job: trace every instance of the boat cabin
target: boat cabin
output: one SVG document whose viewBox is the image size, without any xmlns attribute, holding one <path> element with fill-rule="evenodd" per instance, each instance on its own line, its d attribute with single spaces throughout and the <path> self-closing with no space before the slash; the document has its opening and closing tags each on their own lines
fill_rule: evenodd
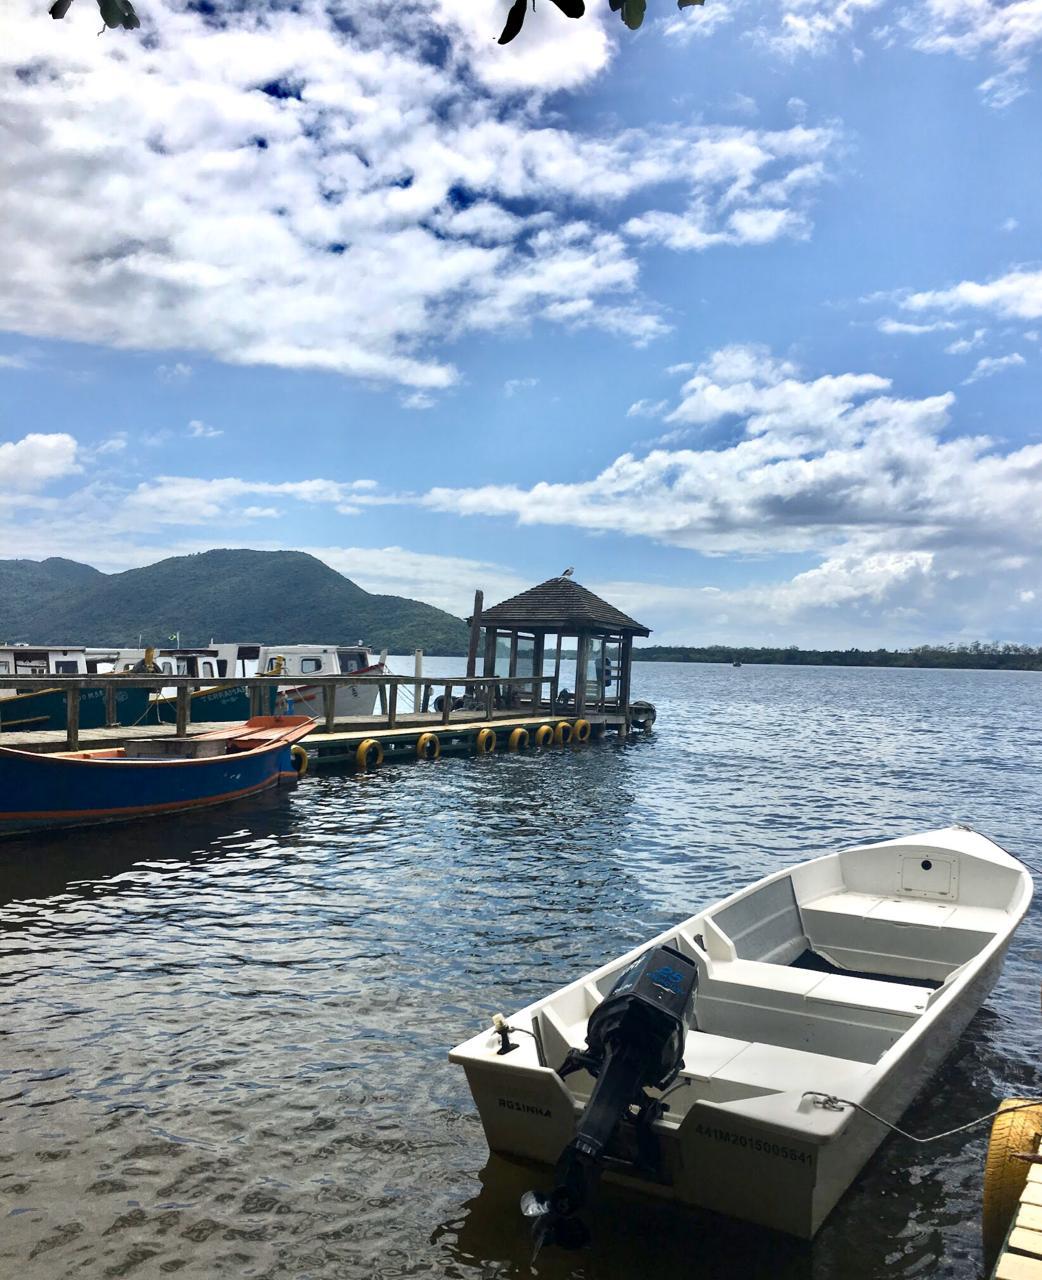
<svg viewBox="0 0 1042 1280">
<path fill-rule="evenodd" d="M 80 646 L 60 648 L 22 645 L 0 647 L 0 676 L 15 676 L 36 677 L 52 675 L 70 676 L 90 674 L 86 649 Z M 0 699 L 15 696 L 17 688 L 0 688 Z"/>
<path fill-rule="evenodd" d="M 296 645 L 261 647 L 257 671 L 268 674 L 278 672 L 291 677 L 378 674 L 381 667 L 367 646 L 361 644 L 348 646 Z"/>
</svg>

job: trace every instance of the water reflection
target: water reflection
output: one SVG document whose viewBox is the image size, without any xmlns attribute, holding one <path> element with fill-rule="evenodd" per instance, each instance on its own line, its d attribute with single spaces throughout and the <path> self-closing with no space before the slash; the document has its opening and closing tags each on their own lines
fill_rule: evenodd
<svg viewBox="0 0 1042 1280">
<path fill-rule="evenodd" d="M 371 774 L 311 773 L 296 789 L 182 818 L 0 845 L 0 1188 L 5 1208 L 0 1273 L 306 1276 L 322 1280 L 421 1275 L 458 1278 L 532 1275 L 517 1200 L 534 1175 L 489 1157 L 464 1078 L 445 1053 L 499 1010 L 516 1010 L 768 870 L 849 841 L 969 819 L 1032 864 L 1042 865 L 1036 782 L 1042 762 L 1042 684 L 997 673 L 666 667 L 639 667 L 637 693 L 659 704 L 657 731 L 624 747 L 610 740 L 586 748 L 389 766 Z M 540 1258 L 538 1275 L 641 1280 L 652 1273 L 865 1279 L 978 1275 L 981 1132 L 928 1149 L 888 1139 L 810 1247 L 664 1204 L 608 1196 L 597 1213 L 596 1245 L 586 1254 Z M 907 1121 L 914 1131 L 939 1131 L 987 1110 L 998 1097 L 1037 1089 L 1039 912 L 1022 926 L 998 989 Z"/>
</svg>

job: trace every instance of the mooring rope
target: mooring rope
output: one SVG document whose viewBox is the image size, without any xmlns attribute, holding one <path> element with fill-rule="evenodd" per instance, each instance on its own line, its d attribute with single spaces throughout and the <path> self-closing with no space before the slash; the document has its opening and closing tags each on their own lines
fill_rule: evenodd
<svg viewBox="0 0 1042 1280">
<path fill-rule="evenodd" d="M 995 1118 L 1000 1114 L 1033 1108 L 1042 1107 L 1042 1099 L 1027 1101 L 1011 1106 L 1004 1105 L 967 1123 L 939 1133 L 925 1136 L 917 1136 L 906 1131 L 859 1103 L 832 1095 L 815 1091 L 807 1091 L 801 1096 L 816 1099 L 816 1105 L 826 1110 L 841 1111 L 845 1106 L 859 1110 L 897 1134 L 919 1144 L 931 1143 L 966 1131 Z"/>
</svg>

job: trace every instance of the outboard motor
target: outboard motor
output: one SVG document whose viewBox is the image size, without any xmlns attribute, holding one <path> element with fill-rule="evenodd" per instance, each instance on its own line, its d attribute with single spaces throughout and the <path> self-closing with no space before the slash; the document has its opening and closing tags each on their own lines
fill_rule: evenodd
<svg viewBox="0 0 1042 1280">
<path fill-rule="evenodd" d="M 597 1185 L 611 1142 L 624 1116 L 637 1126 L 638 1149 L 653 1147 L 648 1127 L 663 1108 L 643 1091 L 647 1088 L 665 1089 L 682 1069 L 685 1036 L 692 1017 L 697 970 L 694 962 L 671 946 L 657 946 L 640 957 L 622 975 L 588 1020 L 586 1050 L 571 1050 L 557 1073 L 563 1078 L 577 1070 L 586 1070 L 596 1081 L 574 1136 L 557 1161 L 553 1188 L 547 1197 L 531 1190 L 521 1198 L 522 1213 L 533 1220 L 534 1256 L 545 1243 L 576 1249 L 588 1241 L 588 1230 L 577 1216 Z"/>
</svg>

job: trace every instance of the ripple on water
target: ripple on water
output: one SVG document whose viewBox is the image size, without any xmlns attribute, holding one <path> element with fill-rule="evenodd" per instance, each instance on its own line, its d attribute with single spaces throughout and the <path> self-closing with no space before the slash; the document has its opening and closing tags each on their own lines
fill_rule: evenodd
<svg viewBox="0 0 1042 1280">
<path fill-rule="evenodd" d="M 837 844 L 967 819 L 1037 867 L 1042 860 L 1036 821 L 1042 700 L 1037 677 L 1000 673 L 656 666 L 637 667 L 637 688 L 661 709 L 656 733 L 625 748 L 610 741 L 583 749 L 387 767 L 370 775 L 312 774 L 295 790 L 210 814 L 0 847 L 0 943 L 2 1272 L 35 1276 L 508 1277 L 532 1275 L 516 1202 L 533 1175 L 489 1156 L 463 1079 L 445 1053 L 497 1010 L 516 1008 L 757 876 Z M 925 1149 L 888 1139 L 811 1246 L 700 1214 L 605 1195 L 590 1252 L 540 1257 L 539 1276 L 635 1279 L 666 1270 L 802 1280 L 978 1275 L 980 1171 L 986 1132 Z M 1034 910 L 1021 929 L 996 992 L 907 1121 L 915 1131 L 948 1129 L 1011 1093 L 1036 1091 L 1039 916 Z"/>
</svg>

